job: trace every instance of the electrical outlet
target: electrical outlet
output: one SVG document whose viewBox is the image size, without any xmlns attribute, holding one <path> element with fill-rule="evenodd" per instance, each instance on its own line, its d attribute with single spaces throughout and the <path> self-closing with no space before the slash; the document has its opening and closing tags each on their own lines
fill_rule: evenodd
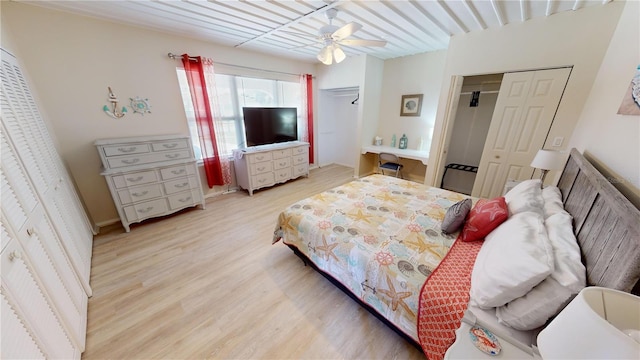
<svg viewBox="0 0 640 360">
<path fill-rule="evenodd" d="M 555 137 L 552 144 L 553 147 L 561 147 L 564 139 L 563 137 Z"/>
</svg>

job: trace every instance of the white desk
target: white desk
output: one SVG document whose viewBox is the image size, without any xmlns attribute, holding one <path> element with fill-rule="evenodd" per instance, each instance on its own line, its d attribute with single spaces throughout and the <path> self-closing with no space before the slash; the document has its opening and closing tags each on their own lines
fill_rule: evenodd
<svg viewBox="0 0 640 360">
<path fill-rule="evenodd" d="M 379 154 L 382 152 L 391 153 L 396 155 L 401 158 L 405 158 L 410 159 L 417 160 L 421 161 L 424 165 L 427 165 L 428 161 L 429 152 L 411 149 L 401 149 L 393 147 L 381 145 L 381 146 L 370 145 L 362 147 L 361 152 L 362 154 L 369 153 Z"/>
</svg>

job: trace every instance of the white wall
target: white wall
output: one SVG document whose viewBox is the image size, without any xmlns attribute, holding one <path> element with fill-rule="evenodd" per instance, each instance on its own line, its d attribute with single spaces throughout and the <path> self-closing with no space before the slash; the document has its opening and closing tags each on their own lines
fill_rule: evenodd
<svg viewBox="0 0 640 360">
<path fill-rule="evenodd" d="M 10 45 L 20 56 L 39 96 L 42 109 L 47 115 L 59 142 L 59 151 L 68 164 L 91 216 L 99 225 L 119 219 L 105 181 L 100 175 L 100 161 L 93 142 L 101 138 L 178 133 L 187 133 L 187 125 L 175 71 L 179 63 L 166 57 L 168 52 L 187 53 L 209 57 L 215 61 L 290 73 L 315 73 L 315 64 L 279 58 L 248 51 L 215 45 L 200 41 L 45 9 L 20 3 L 1 1 L 2 43 Z M 149 99 L 152 113 L 144 116 L 130 113 L 122 119 L 113 119 L 102 113 L 102 107 L 107 104 L 107 86 L 111 86 L 121 101 L 136 96 Z"/>
<path fill-rule="evenodd" d="M 623 97 L 628 95 L 627 90 L 636 68 L 640 63 L 640 27 L 639 23 L 640 3 L 636 1 L 628 1 L 610 43 L 603 61 L 580 116 L 574 133 L 571 139 L 570 146 L 582 151 L 591 162 L 608 176 L 612 183 L 624 193 L 640 209 L 640 116 L 626 115 L 618 115 L 617 112 Z"/>
<path fill-rule="evenodd" d="M 552 139 L 558 135 L 566 138 L 559 150 L 566 149 L 568 142 L 597 73 L 620 15 L 624 6 L 624 2 L 614 1 L 605 5 L 586 8 L 571 12 L 563 12 L 544 18 L 533 19 L 523 23 L 509 24 L 501 28 L 469 33 L 452 37 L 449 45 L 443 79 L 426 180 L 426 184 L 436 184 L 436 166 L 439 146 L 444 132 L 443 126 L 452 76 L 457 75 L 467 76 L 563 66 L 574 66 L 548 138 Z"/>
<path fill-rule="evenodd" d="M 424 149 L 429 150 L 432 131 L 434 126 L 445 65 L 447 51 L 444 50 L 387 60 L 384 63 L 384 71 L 380 104 L 380 119 L 376 134 L 383 137 L 383 143 L 387 145 L 391 143 L 392 135 L 396 134 L 397 142 L 404 132 L 408 136 L 408 149 L 417 149 L 420 143 L 420 137 L 424 142 Z M 423 102 L 420 117 L 415 117 L 400 116 L 401 96 L 410 94 L 423 94 Z"/>
</svg>

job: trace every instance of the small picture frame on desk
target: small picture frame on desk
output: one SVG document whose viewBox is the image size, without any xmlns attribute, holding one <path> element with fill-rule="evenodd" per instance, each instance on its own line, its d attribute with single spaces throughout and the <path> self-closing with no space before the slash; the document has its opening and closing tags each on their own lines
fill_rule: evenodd
<svg viewBox="0 0 640 360">
<path fill-rule="evenodd" d="M 423 96 L 423 94 L 413 94 L 409 95 L 402 95 L 400 116 L 420 116 Z"/>
</svg>

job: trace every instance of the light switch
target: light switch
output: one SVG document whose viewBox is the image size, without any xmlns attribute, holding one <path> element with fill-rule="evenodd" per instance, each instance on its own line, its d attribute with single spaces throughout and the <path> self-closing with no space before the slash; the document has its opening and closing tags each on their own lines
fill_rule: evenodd
<svg viewBox="0 0 640 360">
<path fill-rule="evenodd" d="M 562 137 L 555 137 L 552 144 L 553 147 L 558 147 L 562 146 L 562 145 L 564 138 Z"/>
</svg>

